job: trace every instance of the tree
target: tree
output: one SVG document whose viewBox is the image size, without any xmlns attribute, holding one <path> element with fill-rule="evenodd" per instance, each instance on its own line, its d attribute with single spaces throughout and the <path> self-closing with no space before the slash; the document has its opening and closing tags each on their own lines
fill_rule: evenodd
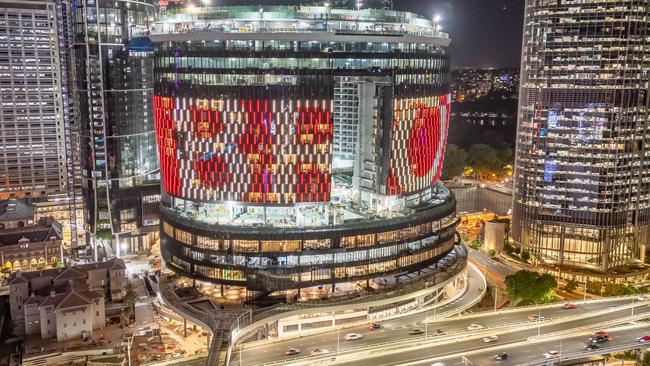
<svg viewBox="0 0 650 366">
<path fill-rule="evenodd" d="M 570 293 L 576 290 L 578 285 L 577 281 L 574 280 L 574 279 L 569 279 L 567 282 L 566 286 L 565 284 L 565 290 Z"/>
<path fill-rule="evenodd" d="M 496 255 L 496 251 L 494 249 L 490 249 L 487 254 L 489 254 L 487 255 L 491 258 L 494 258 Z"/>
<path fill-rule="evenodd" d="M 505 281 L 507 289 L 508 298 L 513 301 L 519 301 L 519 305 L 538 304 L 548 303 L 554 300 L 555 296 L 555 291 L 557 284 L 555 278 L 547 274 L 540 274 L 536 272 L 524 270 L 520 270 L 514 274 L 506 276 Z"/>
<path fill-rule="evenodd" d="M 521 253 L 521 257 L 522 261 L 526 262 L 527 263 L 530 259 L 530 255 L 529 251 L 526 251 L 526 250 Z"/>
<path fill-rule="evenodd" d="M 589 281 L 586 286 L 587 292 L 598 295 L 600 295 L 603 286 L 602 282 L 598 281 Z"/>
<path fill-rule="evenodd" d="M 52 263 L 52 267 L 57 268 L 61 268 L 63 267 L 63 263 L 59 260 L 58 259 L 56 260 Z"/>
<path fill-rule="evenodd" d="M 137 297 L 133 284 L 129 282 L 125 287 L 125 294 L 122 300 L 127 306 L 124 310 L 124 315 L 126 319 L 130 322 L 135 313 L 135 301 Z"/>
<path fill-rule="evenodd" d="M 494 175 L 500 174 L 502 166 L 501 161 L 498 156 L 496 150 L 486 144 L 474 144 L 469 149 L 467 153 L 467 164 L 472 167 L 477 177 L 481 179 L 490 178 Z"/>
<path fill-rule="evenodd" d="M 446 147 L 443 166 L 442 173 L 442 179 L 446 180 L 450 180 L 455 178 L 461 175 L 467 165 L 467 152 L 464 150 L 453 144 L 451 144 Z"/>
</svg>

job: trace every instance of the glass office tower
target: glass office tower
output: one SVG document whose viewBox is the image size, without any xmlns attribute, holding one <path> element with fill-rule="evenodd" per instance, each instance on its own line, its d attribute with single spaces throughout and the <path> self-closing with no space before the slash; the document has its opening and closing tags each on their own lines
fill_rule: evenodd
<svg viewBox="0 0 650 366">
<path fill-rule="evenodd" d="M 85 209 L 86 227 L 93 239 L 111 243 L 107 250 L 116 254 L 146 250 L 157 235 L 157 207 L 159 199 L 159 168 L 155 146 L 152 106 L 153 80 L 153 49 L 139 40 L 130 40 L 135 37 L 147 35 L 152 27 L 156 9 L 153 1 L 101 0 L 79 0 L 74 11 L 74 27 L 75 39 L 74 52 L 76 89 L 75 98 L 75 109 L 81 128 L 81 149 L 83 182 L 82 187 L 86 205 Z"/>
<path fill-rule="evenodd" d="M 67 68 L 67 41 L 63 21 L 62 3 L 53 1 L 12 1 L 2 0 L 0 6 L 0 200 L 16 197 L 44 197 L 52 193 L 65 192 L 68 185 L 68 155 L 66 133 L 69 126 L 67 95 L 68 91 Z"/>
<path fill-rule="evenodd" d="M 453 251 L 462 250 L 455 240 L 455 199 L 439 182 L 449 120 L 449 38 L 429 19 L 414 14 L 381 9 L 351 9 L 310 6 L 225 7 L 199 7 L 171 10 L 159 19 L 150 38 L 156 43 L 154 111 L 162 177 L 161 250 L 168 267 L 185 276 L 266 294 L 321 285 L 373 279 L 392 273 L 415 272 L 440 263 Z M 462 262 L 467 258 L 459 255 L 449 262 Z"/>
<path fill-rule="evenodd" d="M 648 35 L 650 4 L 645 0 L 587 1 L 526 0 L 516 161 L 512 235 L 514 240 L 531 253 L 534 261 L 551 265 L 573 266 L 603 271 L 643 259 L 648 238 L 650 214 L 650 122 L 648 112 L 648 96 L 650 61 L 650 47 Z"/>
</svg>

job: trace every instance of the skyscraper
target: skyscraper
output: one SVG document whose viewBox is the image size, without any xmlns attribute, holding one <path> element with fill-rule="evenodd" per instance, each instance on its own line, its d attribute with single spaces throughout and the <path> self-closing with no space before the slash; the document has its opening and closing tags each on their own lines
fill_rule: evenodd
<svg viewBox="0 0 650 366">
<path fill-rule="evenodd" d="M 391 273 L 416 272 L 445 263 L 464 264 L 464 249 L 457 245 L 455 231 L 457 223 L 454 196 L 439 183 L 449 120 L 449 36 L 439 31 L 434 22 L 417 14 L 378 9 L 353 10 L 342 8 L 294 6 L 234 6 L 224 7 L 188 8 L 160 17 L 151 38 L 156 44 L 154 112 L 162 175 L 161 253 L 169 268 L 192 278 L 244 288 L 249 298 L 284 297 L 303 288 L 331 285 L 378 278 Z M 337 172 L 337 165 L 351 168 Z"/>
<path fill-rule="evenodd" d="M 61 4 L 54 1 L 26 0 L 11 1 L 0 0 L 0 147 L 0 199 L 15 197 L 35 197 L 65 190 L 67 186 L 66 142 L 67 106 L 66 42 L 60 14 Z"/>
<path fill-rule="evenodd" d="M 650 119 L 648 107 L 649 67 L 650 45 L 647 39 L 650 4 L 645 0 L 595 1 L 526 0 L 517 144 L 512 237 L 539 263 L 574 266 L 604 271 L 610 268 L 643 259 L 650 228 Z"/>
<path fill-rule="evenodd" d="M 81 128 L 81 148 L 86 227 L 94 238 L 111 242 L 114 253 L 138 251 L 148 248 L 153 237 L 157 236 L 157 208 L 159 197 L 159 172 L 152 118 L 152 50 L 137 41 L 129 43 L 130 38 L 148 34 L 153 21 L 155 7 L 152 1 L 131 2 L 125 1 L 80 0 L 74 10 L 76 40 L 74 50 L 76 90 L 75 105 Z"/>
</svg>

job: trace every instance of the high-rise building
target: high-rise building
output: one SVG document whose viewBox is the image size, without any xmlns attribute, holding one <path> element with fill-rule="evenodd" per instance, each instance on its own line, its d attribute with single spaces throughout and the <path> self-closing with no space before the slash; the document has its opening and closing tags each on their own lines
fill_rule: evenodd
<svg viewBox="0 0 650 366">
<path fill-rule="evenodd" d="M 0 0 L 0 146 L 0 199 L 15 197 L 36 197 L 66 190 L 68 173 L 66 143 L 66 126 L 68 122 L 66 58 L 67 47 L 62 22 L 60 2 L 43 0 Z"/>
<path fill-rule="evenodd" d="M 70 34 L 69 5 L 66 0 L 34 0 L 6 1 L 2 0 L 0 5 L 0 144 L 3 148 L 0 154 L 0 200 L 18 197 L 28 200 L 56 204 L 59 208 L 59 216 L 65 216 L 65 246 L 77 247 L 78 238 L 83 238 L 83 228 L 77 225 L 78 190 L 78 170 L 74 163 L 78 137 L 71 113 L 69 68 L 71 39 Z"/>
<path fill-rule="evenodd" d="M 648 102 L 650 44 L 647 34 L 649 28 L 650 2 L 643 0 L 597 1 L 568 1 L 526 0 L 517 142 L 512 236 L 539 264 L 574 266 L 603 271 L 643 259 L 650 229 L 650 120 Z"/>
<path fill-rule="evenodd" d="M 157 235 L 157 207 L 159 199 L 159 172 L 153 124 L 152 103 L 153 73 L 152 49 L 141 40 L 131 38 L 149 34 L 156 9 L 152 1 L 133 1 L 79 0 L 74 11 L 75 46 L 74 51 L 76 90 L 74 104 L 81 131 L 82 183 L 85 206 L 86 229 L 91 233 L 90 240 L 109 241 L 112 245 L 106 249 L 116 254 L 146 250 Z"/>
<path fill-rule="evenodd" d="M 308 6 L 231 7 L 189 7 L 161 16 L 150 39 L 156 44 L 154 113 L 162 176 L 161 253 L 169 268 L 196 279 L 243 288 L 250 297 L 278 294 L 307 287 L 375 279 L 393 273 L 413 273 L 430 266 L 435 273 L 446 256 L 453 255 L 447 264 L 464 262 L 465 256 L 451 254 L 460 249 L 455 240 L 455 199 L 439 182 L 448 127 L 450 98 L 449 39 L 431 20 L 414 14 L 378 9 L 350 9 Z"/>
</svg>

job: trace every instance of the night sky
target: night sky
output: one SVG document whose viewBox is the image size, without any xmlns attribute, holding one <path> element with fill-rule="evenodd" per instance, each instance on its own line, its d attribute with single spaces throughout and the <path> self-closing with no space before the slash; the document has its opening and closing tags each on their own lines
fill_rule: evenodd
<svg viewBox="0 0 650 366">
<path fill-rule="evenodd" d="M 442 15 L 443 30 L 449 32 L 452 38 L 452 66 L 457 67 L 479 67 L 483 68 L 492 67 L 502 68 L 511 67 L 519 68 L 520 60 L 524 0 L 393 0 L 395 9 L 400 10 L 414 11 L 425 16 Z M 296 0 L 213 0 L 222 5 L 247 4 L 298 4 L 308 2 Z"/>
</svg>

